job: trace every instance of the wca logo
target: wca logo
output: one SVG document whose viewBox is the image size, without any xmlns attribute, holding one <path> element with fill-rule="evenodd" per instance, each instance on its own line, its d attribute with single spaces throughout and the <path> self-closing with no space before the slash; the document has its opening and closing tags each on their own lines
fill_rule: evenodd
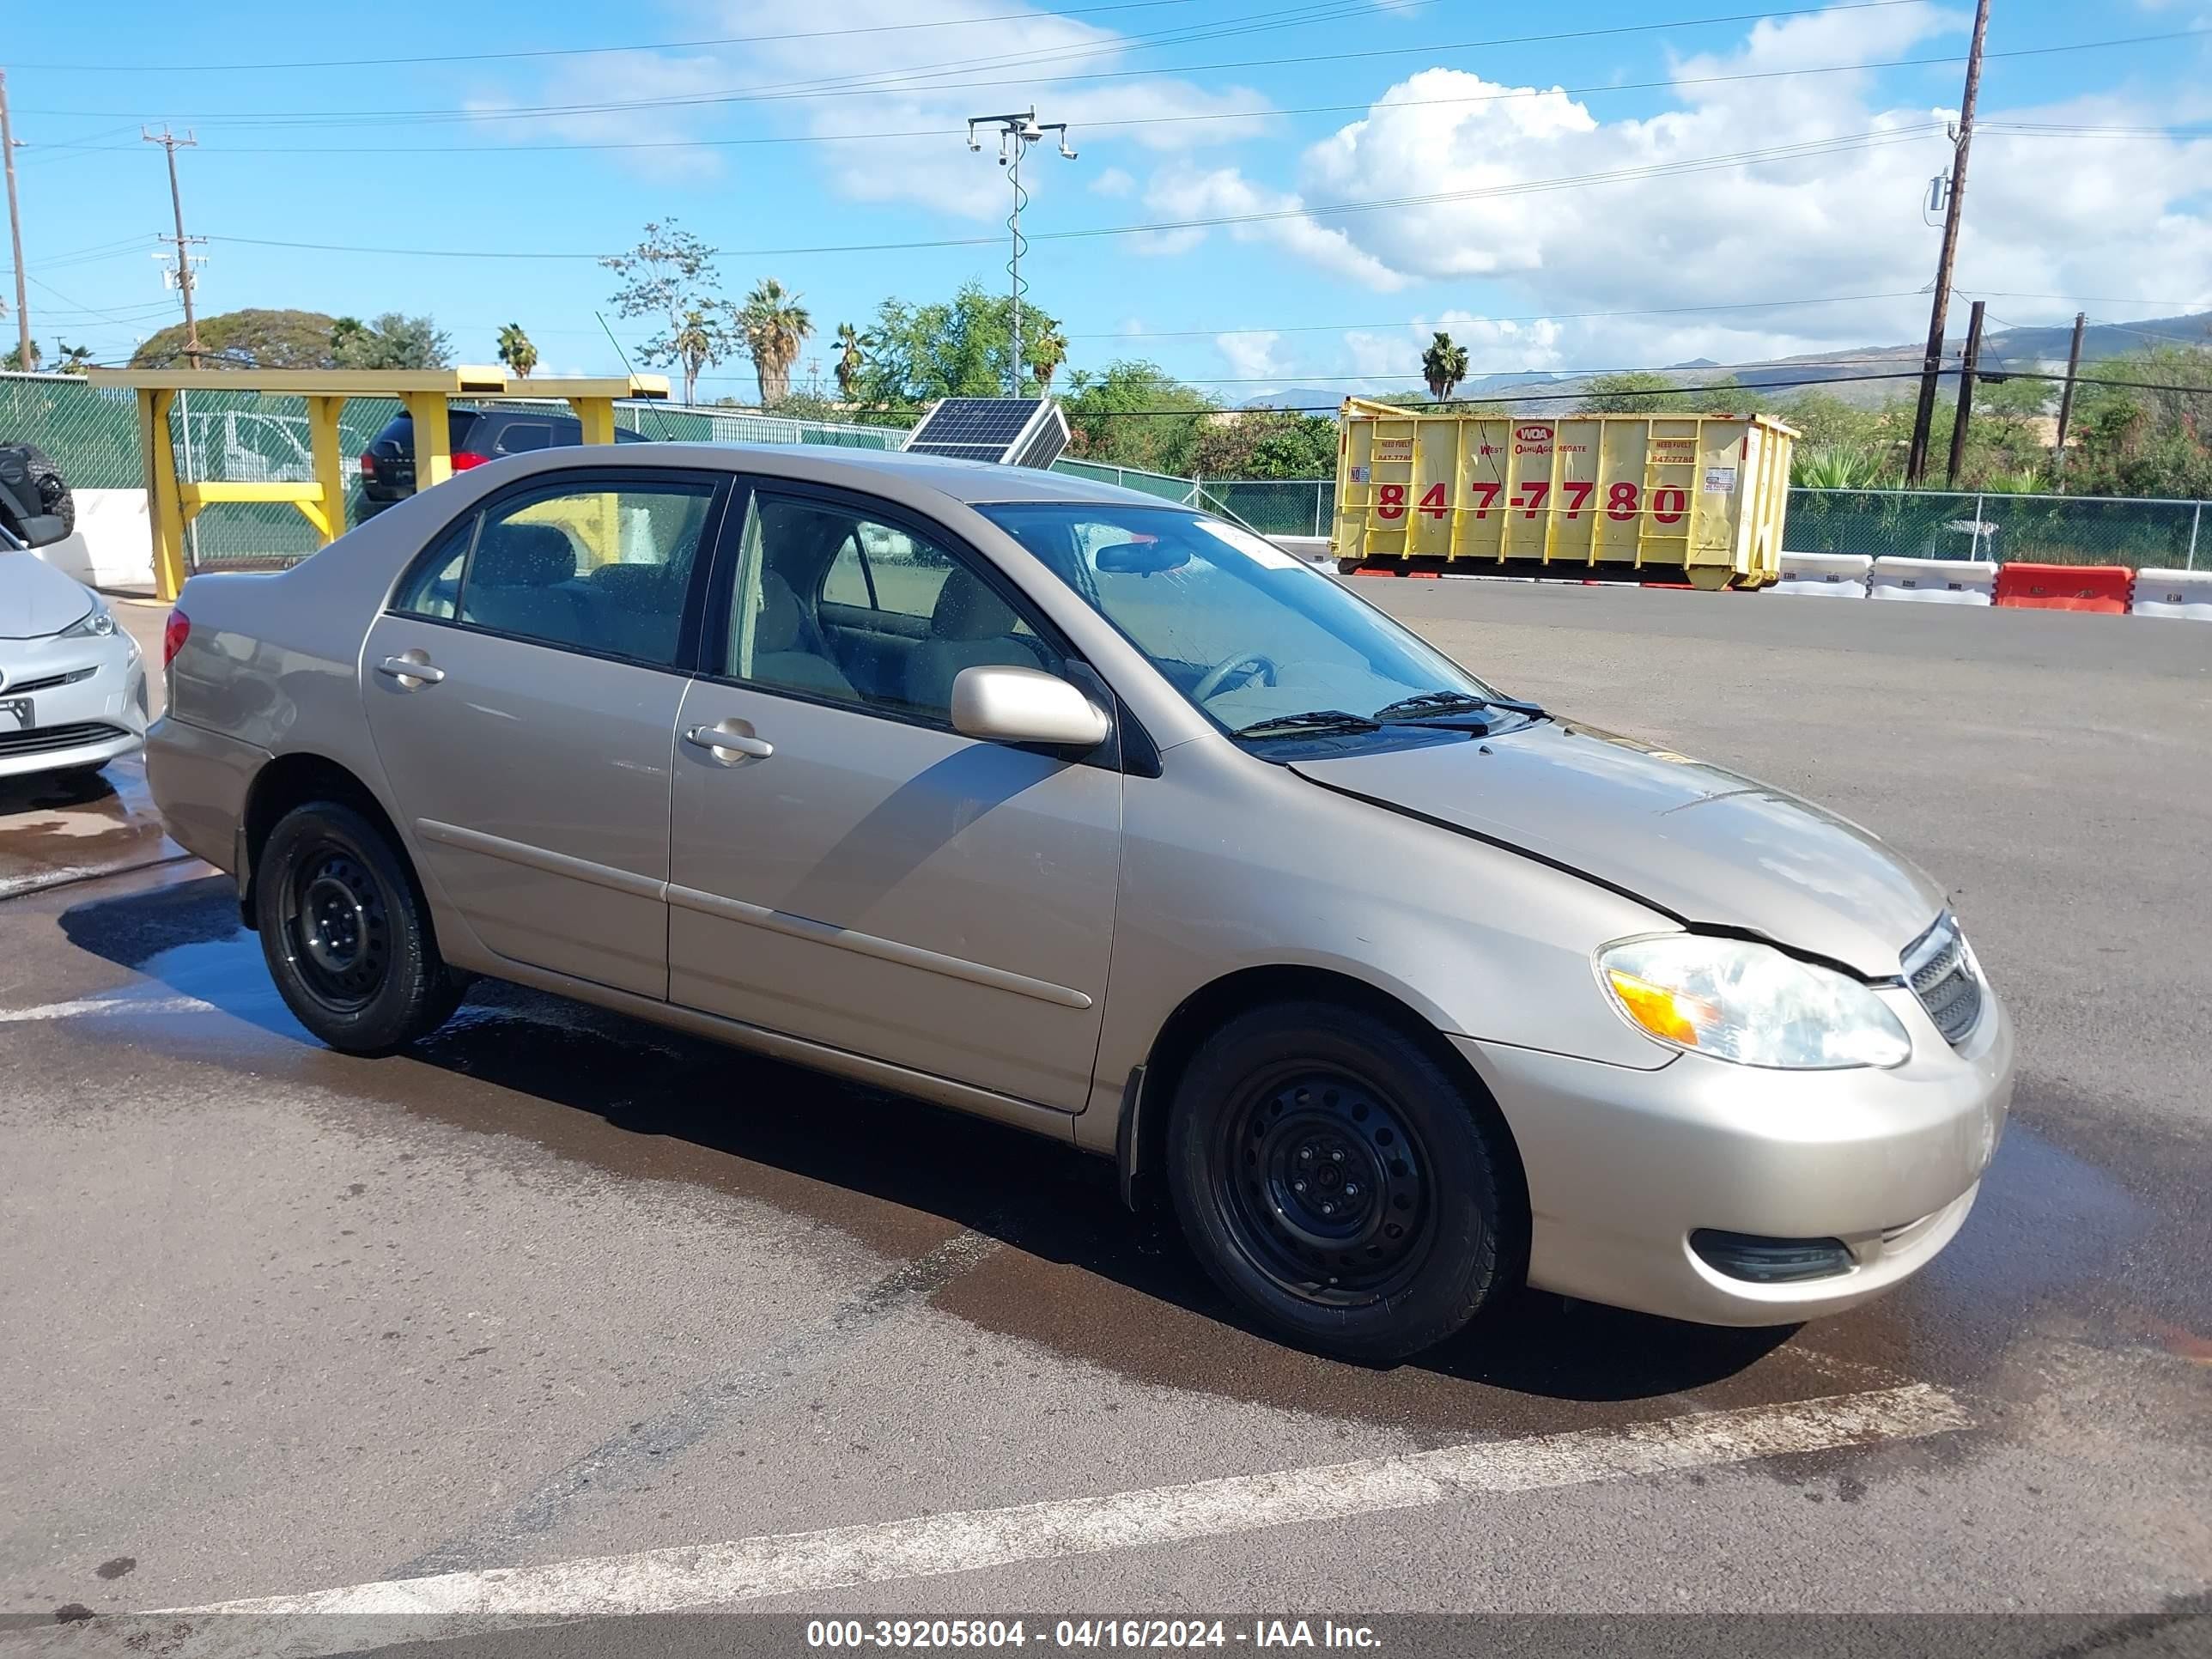
<svg viewBox="0 0 2212 1659">
<path fill-rule="evenodd" d="M 1540 443 L 1551 441 L 1553 434 L 1551 428 L 1546 426 L 1525 425 L 1516 428 L 1515 435 L 1517 441 L 1525 443 Z"/>
</svg>

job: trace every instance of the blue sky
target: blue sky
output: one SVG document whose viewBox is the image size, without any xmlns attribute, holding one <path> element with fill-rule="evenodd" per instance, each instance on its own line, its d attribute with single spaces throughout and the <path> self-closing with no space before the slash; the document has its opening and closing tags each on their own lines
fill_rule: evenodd
<svg viewBox="0 0 2212 1659">
<path fill-rule="evenodd" d="M 828 367 L 835 324 L 866 321 L 887 294 L 920 301 L 1004 277 L 1005 177 L 960 136 L 966 115 L 1028 107 L 1073 124 L 1078 161 L 1033 152 L 1026 275 L 1071 336 L 1075 368 L 1144 355 L 1233 400 L 1279 386 L 1411 382 L 1426 327 L 1446 325 L 1474 352 L 1474 372 L 1653 366 L 1908 340 L 1922 331 L 1937 240 L 1921 210 L 1928 178 L 1945 168 L 1972 7 L 1908 0 L 1760 15 L 1741 0 L 1589 0 L 1571 9 L 1474 0 L 652 0 L 620 9 L 485 0 L 443 9 L 105 0 L 97 8 L 21 7 L 5 31 L 35 330 L 114 359 L 178 314 L 150 258 L 170 214 L 161 150 L 137 139 L 142 121 L 194 129 L 199 147 L 179 155 L 190 230 L 207 236 L 200 307 L 432 313 L 465 361 L 489 362 L 497 325 L 521 321 L 554 372 L 610 372 L 617 365 L 598 324 L 612 279 L 585 255 L 629 246 L 645 219 L 674 217 L 720 247 L 728 292 L 771 275 L 803 295 L 822 332 L 800 361 Z M 2128 320 L 2212 305 L 2212 8 L 2201 0 L 1995 0 L 1960 277 L 2003 321 Z M 752 396 L 749 363 L 713 370 L 706 392 Z M 796 251 L 972 240 L 981 245 Z M 610 318 L 627 345 L 648 330 Z"/>
</svg>

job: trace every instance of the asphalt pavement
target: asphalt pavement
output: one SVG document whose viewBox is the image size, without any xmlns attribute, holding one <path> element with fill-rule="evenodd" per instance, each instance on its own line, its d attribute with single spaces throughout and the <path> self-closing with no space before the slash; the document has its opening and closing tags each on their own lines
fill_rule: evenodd
<svg viewBox="0 0 2212 1659">
<path fill-rule="evenodd" d="M 1964 1233 L 1925 1274 L 1872 1308 L 1803 1328 L 1723 1333 L 1528 1295 L 1418 1363 L 1373 1370 L 1291 1352 L 1235 1324 L 1161 1217 L 1123 1212 L 1109 1169 L 1038 1140 L 508 988 L 482 987 L 453 1024 L 401 1057 L 357 1061 L 309 1043 L 277 1002 L 226 880 L 190 860 L 27 884 L 0 904 L 0 1644 L 47 1646 L 81 1617 L 252 1601 L 261 1620 L 362 1613 L 372 1640 L 441 1632 L 439 1609 L 504 1603 L 540 1615 L 721 1604 L 811 1613 L 1296 1613 L 1431 1610 L 2094 1613 L 2106 1623 L 2202 1613 L 2212 1579 L 2211 1026 L 2212 629 L 2191 623 L 1750 596 L 1365 580 L 1358 586 L 1505 690 L 1802 791 L 1866 823 L 1942 878 L 2022 1034 L 2014 1122 Z M 252 1651 L 234 1615 L 88 1627 L 169 1633 L 163 1652 Z M 0 801 L 0 879 L 56 838 L 52 805 Z"/>
</svg>

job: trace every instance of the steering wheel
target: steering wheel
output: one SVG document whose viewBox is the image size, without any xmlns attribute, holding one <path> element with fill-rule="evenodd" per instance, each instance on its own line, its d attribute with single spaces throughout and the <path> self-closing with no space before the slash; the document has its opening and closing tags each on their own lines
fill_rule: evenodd
<svg viewBox="0 0 2212 1659">
<path fill-rule="evenodd" d="M 1278 666 L 1271 658 L 1260 652 L 1243 652 L 1225 658 L 1207 671 L 1190 694 L 1194 702 L 1203 702 L 1218 691 L 1233 676 L 1243 671 L 1264 674 L 1265 683 L 1272 686 L 1276 684 Z"/>
</svg>

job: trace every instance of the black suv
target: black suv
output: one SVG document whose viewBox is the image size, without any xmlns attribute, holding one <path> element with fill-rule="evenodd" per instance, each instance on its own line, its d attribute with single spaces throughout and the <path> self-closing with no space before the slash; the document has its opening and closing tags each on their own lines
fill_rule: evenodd
<svg viewBox="0 0 2212 1659">
<path fill-rule="evenodd" d="M 448 448 L 454 471 L 465 470 L 499 457 L 550 447 L 580 445 L 584 441 L 579 419 L 538 410 L 453 408 L 448 408 Z M 365 518 L 415 493 L 416 479 L 412 418 L 404 412 L 386 423 L 359 458 L 363 500 L 361 516 Z M 647 442 L 643 434 L 624 427 L 616 428 L 617 442 Z"/>
</svg>

